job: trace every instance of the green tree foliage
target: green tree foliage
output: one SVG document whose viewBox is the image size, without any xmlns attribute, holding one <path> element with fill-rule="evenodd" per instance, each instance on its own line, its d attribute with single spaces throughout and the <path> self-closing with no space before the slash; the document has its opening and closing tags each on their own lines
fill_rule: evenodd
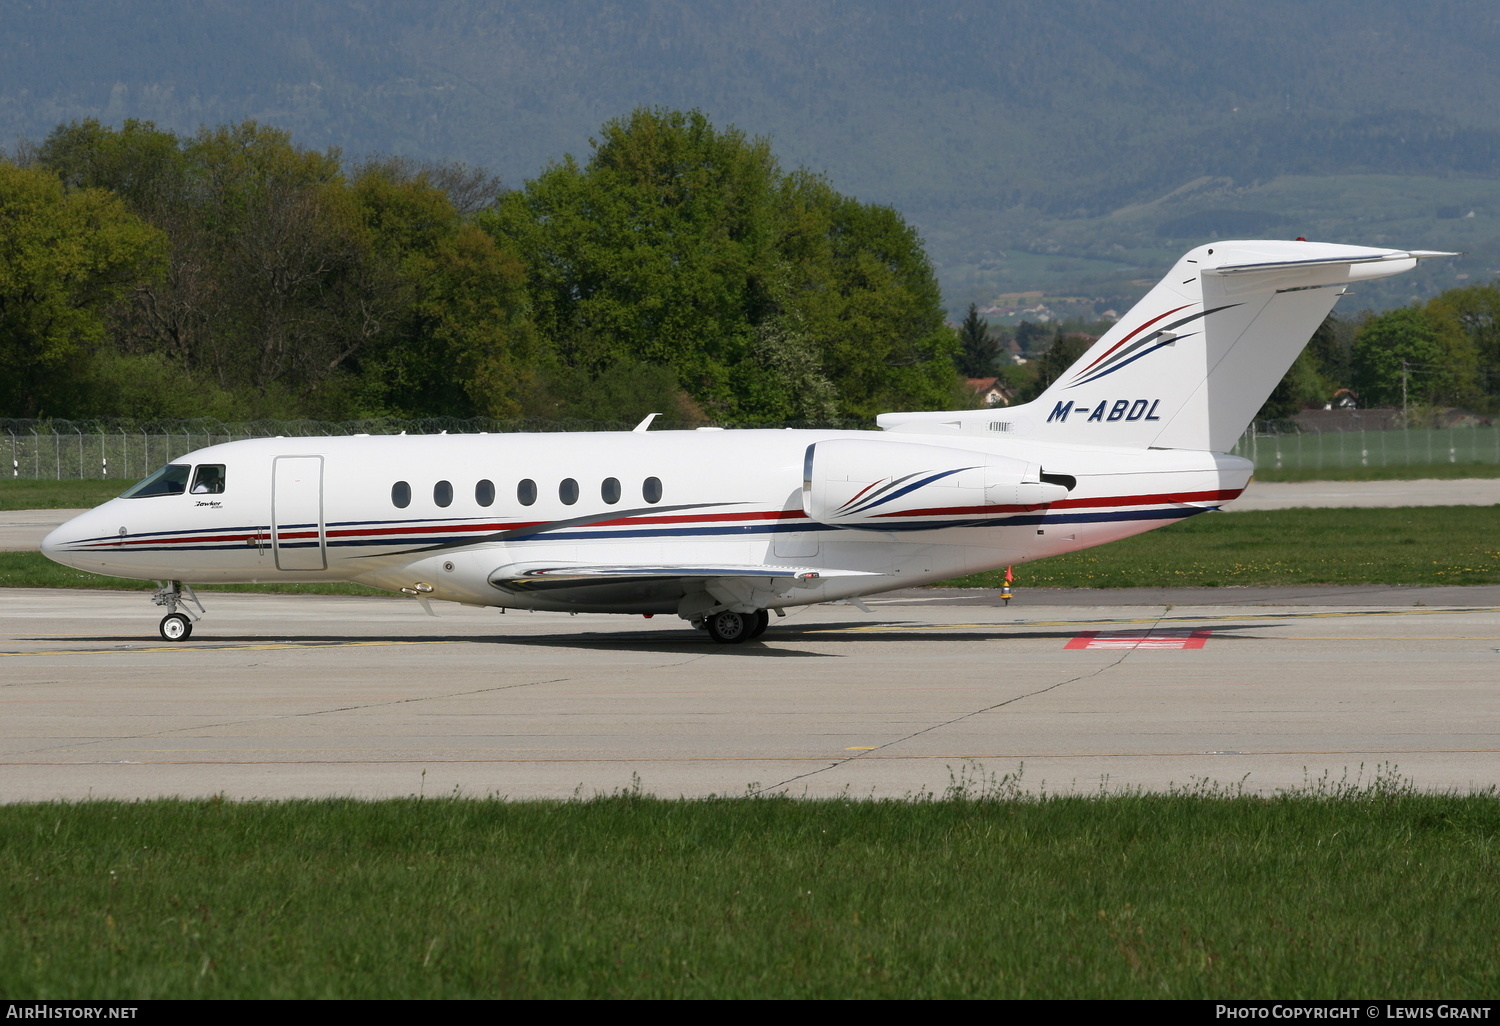
<svg viewBox="0 0 1500 1026">
<path fill-rule="evenodd" d="M 1037 373 L 1018 397 L 1018 402 L 1029 402 L 1037 398 L 1087 351 L 1097 339 L 1085 335 L 1060 333 L 1055 335 L 1036 363 Z"/>
<path fill-rule="evenodd" d="M 1321 405 L 1334 391 L 1320 371 L 1320 364 L 1313 348 L 1309 346 L 1302 351 L 1255 416 L 1259 420 L 1291 418 L 1303 409 Z"/>
<path fill-rule="evenodd" d="M 1478 360 L 1479 388 L 1490 397 L 1500 397 L 1500 286 L 1492 283 L 1449 290 L 1432 299 L 1425 308 L 1427 314 L 1451 332 L 1454 328 L 1461 332 L 1475 348 Z"/>
<path fill-rule="evenodd" d="M 1029 359 L 1036 358 L 1055 338 L 1058 331 L 1043 324 L 1022 320 L 1017 327 L 1015 333 L 1016 342 L 1023 356 Z"/>
<path fill-rule="evenodd" d="M 399 161 L 373 162 L 347 175 L 336 151 L 317 152 L 295 147 L 287 133 L 246 121 L 181 138 L 140 121 L 113 130 L 90 121 L 60 126 L 37 153 L 72 189 L 108 188 L 164 231 L 170 243 L 167 274 L 141 289 L 121 313 L 114 333 L 121 352 L 141 356 L 159 353 L 209 389 L 236 394 L 248 413 L 338 416 L 516 414 L 531 380 L 522 267 L 456 209 L 454 196 L 470 210 L 482 207 L 498 188 L 493 178 L 473 169 Z"/>
<path fill-rule="evenodd" d="M 966 378 L 983 378 L 993 374 L 998 352 L 998 340 L 990 334 L 988 322 L 978 316 L 977 304 L 971 303 L 959 330 L 959 371 Z"/>
<path fill-rule="evenodd" d="M 818 175 L 781 172 L 766 141 L 714 128 L 702 113 L 641 109 L 605 125 L 586 166 L 568 157 L 505 198 L 481 223 L 525 260 L 536 326 L 560 365 L 596 378 L 610 367 L 635 361 L 669 368 L 693 400 L 718 418 L 746 420 L 815 419 L 837 413 L 863 417 L 887 408 L 945 402 L 950 394 L 954 340 L 942 323 L 937 285 L 915 234 L 890 208 L 866 205 L 839 195 Z"/>
<path fill-rule="evenodd" d="M 1435 405 L 1461 402 L 1477 395 L 1478 371 L 1478 350 L 1453 320 L 1434 317 L 1419 308 L 1404 308 L 1371 318 L 1364 324 L 1356 338 L 1353 351 L 1356 389 L 1362 406 Z"/>
<path fill-rule="evenodd" d="M 77 395 L 79 366 L 106 338 L 108 310 L 136 288 L 148 287 L 160 269 L 165 244 L 159 232 L 132 215 L 120 199 L 101 189 L 66 190 L 57 175 L 43 168 L 22 168 L 0 161 L 0 409 L 7 416 L 29 417 L 66 414 Z"/>
<path fill-rule="evenodd" d="M 354 176 L 350 191 L 372 267 L 378 268 L 379 329 L 362 352 L 351 360 L 357 398 L 352 405 L 357 412 L 412 416 L 515 416 L 536 388 L 535 357 L 524 292 L 524 270 L 516 259 L 499 248 L 491 236 L 460 215 L 449 195 L 427 168 L 394 161 L 368 164 Z"/>
</svg>

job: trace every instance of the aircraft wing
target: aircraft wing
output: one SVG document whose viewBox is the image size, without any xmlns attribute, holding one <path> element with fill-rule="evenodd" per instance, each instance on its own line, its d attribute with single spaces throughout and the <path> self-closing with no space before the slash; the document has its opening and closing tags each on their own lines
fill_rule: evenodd
<svg viewBox="0 0 1500 1026">
<path fill-rule="evenodd" d="M 627 579 L 642 580 L 676 580 L 721 578 L 784 579 L 804 582 L 833 577 L 872 577 L 881 575 L 870 571 L 751 564 L 668 564 L 576 565 L 549 563 L 517 563 L 499 567 L 489 575 L 490 582 L 498 586 L 517 585 L 540 581 L 603 581 Z"/>
</svg>

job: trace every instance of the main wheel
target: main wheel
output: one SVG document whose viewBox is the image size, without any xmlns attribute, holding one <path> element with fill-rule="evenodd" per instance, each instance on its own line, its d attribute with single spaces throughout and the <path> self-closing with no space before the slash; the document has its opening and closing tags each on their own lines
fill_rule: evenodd
<svg viewBox="0 0 1500 1026">
<path fill-rule="evenodd" d="M 767 629 L 770 619 L 770 615 L 768 610 L 763 609 L 756 611 L 748 637 L 752 639 L 760 637 Z"/>
<path fill-rule="evenodd" d="M 179 613 L 166 615 L 160 622 L 159 629 L 161 635 L 164 640 L 175 642 L 183 641 L 189 638 L 192 632 L 192 623 L 186 615 Z"/>
<path fill-rule="evenodd" d="M 726 644 L 742 642 L 749 637 L 752 624 L 750 618 L 742 614 L 726 610 L 713 614 L 706 618 L 705 625 L 710 636 L 717 642 Z"/>
</svg>

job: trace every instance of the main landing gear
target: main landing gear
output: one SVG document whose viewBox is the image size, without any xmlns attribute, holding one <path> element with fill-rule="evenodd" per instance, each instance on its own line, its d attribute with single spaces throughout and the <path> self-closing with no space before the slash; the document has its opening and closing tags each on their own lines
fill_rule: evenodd
<svg viewBox="0 0 1500 1026">
<path fill-rule="evenodd" d="M 152 595 L 153 603 L 167 608 L 168 612 L 159 623 L 159 633 L 164 640 L 172 642 L 186 641 L 191 635 L 194 624 L 206 611 L 191 587 L 178 581 L 158 582 L 159 587 Z M 198 614 L 179 612 L 179 606 L 185 606 L 189 603 L 197 608 Z"/>
<path fill-rule="evenodd" d="M 762 609 L 746 614 L 726 610 L 711 614 L 703 621 L 704 628 L 715 641 L 722 644 L 738 643 L 758 637 L 766 630 L 769 622 L 769 614 L 767 610 Z"/>
</svg>

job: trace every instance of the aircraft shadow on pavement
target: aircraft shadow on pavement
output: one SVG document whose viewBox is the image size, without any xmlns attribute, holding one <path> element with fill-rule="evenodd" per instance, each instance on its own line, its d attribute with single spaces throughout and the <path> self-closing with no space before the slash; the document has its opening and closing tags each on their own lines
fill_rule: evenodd
<svg viewBox="0 0 1500 1026">
<path fill-rule="evenodd" d="M 1084 622 L 1071 626 L 1040 629 L 1003 625 L 957 628 L 895 620 L 850 624 L 846 622 L 802 623 L 771 628 L 760 638 L 738 644 L 717 644 L 698 631 L 683 629 L 648 631 L 530 633 L 523 635 L 485 634 L 443 635 L 358 635 L 336 634 L 215 635 L 206 631 L 183 643 L 170 643 L 140 635 L 73 637 L 62 643 L 127 645 L 186 652 L 231 649 L 249 645 L 300 647 L 456 644 L 515 645 L 555 648 L 613 649 L 668 654 L 691 652 L 753 658 L 829 657 L 835 654 L 779 647 L 779 643 L 815 643 L 821 645 L 881 642 L 1055 641 L 1065 643 L 1089 631 L 1146 633 L 1151 627 Z M 1197 627 L 1190 621 L 1174 621 L 1168 631 L 1209 630 L 1211 642 L 1261 640 L 1254 632 L 1282 625 L 1278 622 L 1212 623 Z M 15 640 L 56 645 L 63 639 L 38 637 Z"/>
</svg>

